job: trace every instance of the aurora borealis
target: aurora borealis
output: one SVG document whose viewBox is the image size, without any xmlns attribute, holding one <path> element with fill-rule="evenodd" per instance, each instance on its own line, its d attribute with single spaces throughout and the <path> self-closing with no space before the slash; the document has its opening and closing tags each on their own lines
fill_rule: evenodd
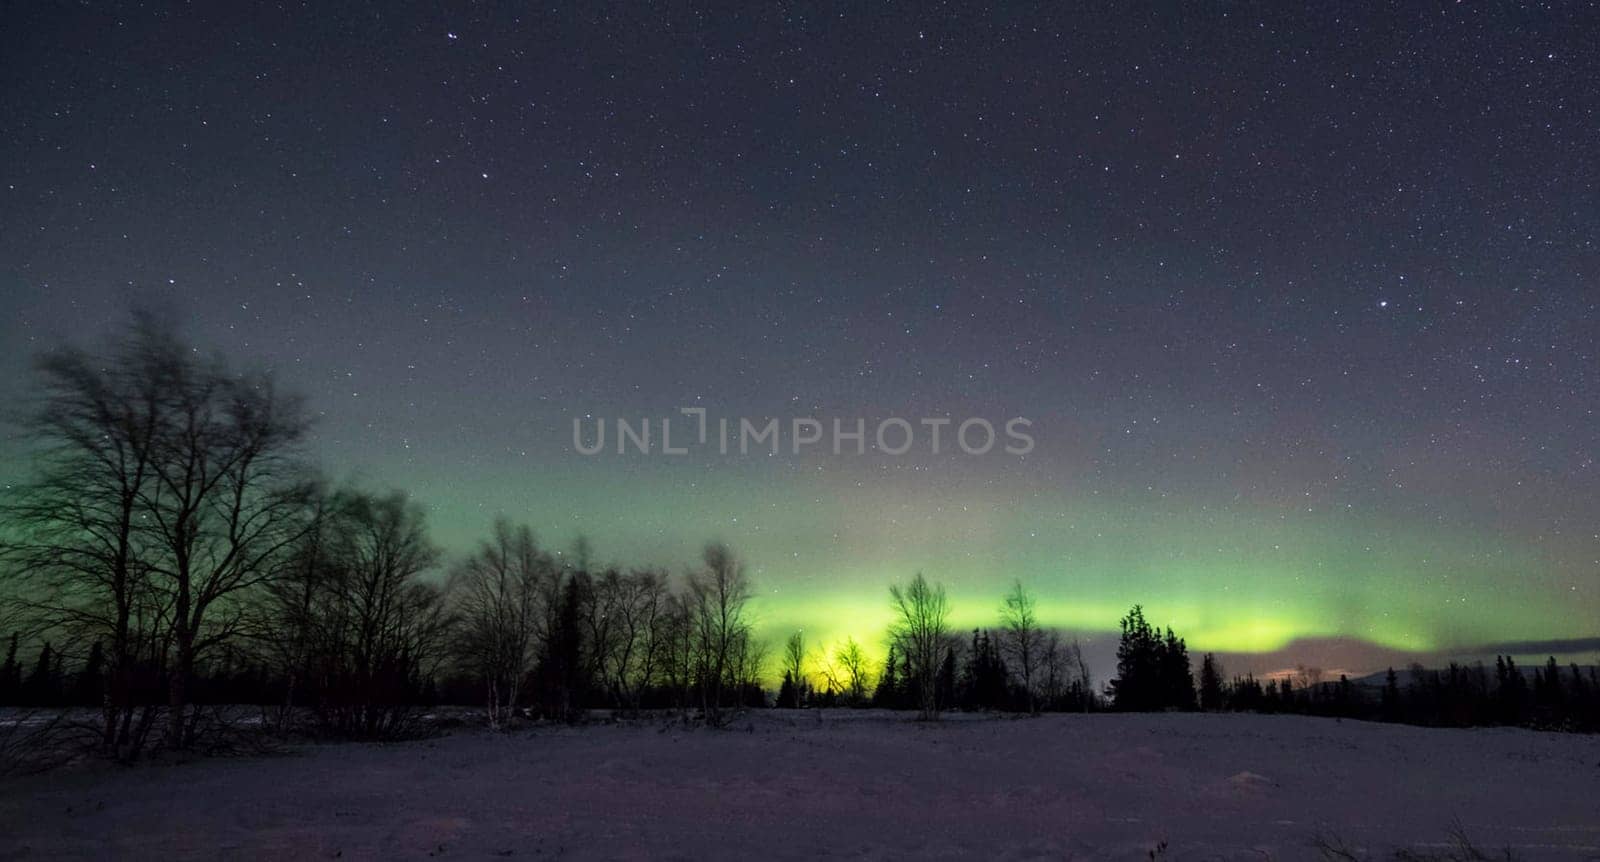
<svg viewBox="0 0 1600 862">
<path fill-rule="evenodd" d="M 428 506 L 436 540 L 459 554 L 504 513 L 559 549 L 586 535 L 603 561 L 688 567 L 705 540 L 727 540 L 752 566 L 764 632 L 876 643 L 887 617 L 886 585 L 920 571 L 950 587 L 958 626 L 987 625 L 1013 577 L 1037 591 L 1046 623 L 1103 635 L 1135 601 L 1201 649 L 1373 671 L 1396 655 L 1478 654 L 1496 645 L 1571 639 L 1587 663 L 1600 645 L 1600 493 L 1596 486 L 1600 246 L 1600 63 L 1591 8 L 1192 9 L 1124 14 L 1017 6 L 989 14 L 795 6 L 545 11 L 498 3 L 466 8 L 183 10 L 14 4 L 0 33 L 0 345 L 0 404 L 26 404 L 31 352 L 109 330 L 135 302 L 179 308 L 195 340 L 273 370 L 321 414 L 312 451 L 333 477 L 408 490 Z M 674 416 L 682 406 L 756 420 L 1028 416 L 1037 446 L 1027 454 L 577 455 L 570 442 L 573 418 Z M 27 473 L 23 449 L 8 439 L 1 480 Z M 1345 641 L 1334 660 L 1295 644 Z"/>
</svg>

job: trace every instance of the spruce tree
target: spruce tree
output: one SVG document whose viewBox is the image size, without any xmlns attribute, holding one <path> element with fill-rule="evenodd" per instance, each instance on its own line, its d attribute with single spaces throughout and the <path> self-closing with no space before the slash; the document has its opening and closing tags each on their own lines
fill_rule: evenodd
<svg viewBox="0 0 1600 862">
<path fill-rule="evenodd" d="M 1393 722 L 1400 720 L 1400 691 L 1396 672 L 1392 666 L 1387 669 L 1382 696 L 1381 707 L 1384 720 Z"/>
<path fill-rule="evenodd" d="M 77 675 L 74 683 L 73 700 L 76 706 L 100 706 L 103 690 L 104 650 L 100 641 L 96 640 L 93 644 L 84 666 Z"/>
<path fill-rule="evenodd" d="M 1117 678 L 1111 681 L 1113 704 L 1116 709 L 1138 711 L 1157 709 L 1160 704 L 1157 660 L 1160 641 L 1145 619 L 1140 605 L 1135 605 L 1120 622 L 1121 635 L 1117 652 Z"/>
<path fill-rule="evenodd" d="M 1200 686 L 1200 709 L 1207 711 L 1216 711 L 1224 708 L 1221 675 L 1213 653 L 1206 653 L 1202 662 Z"/>
<path fill-rule="evenodd" d="M 1519 725 L 1525 722 L 1528 696 L 1528 687 L 1524 677 L 1511 656 L 1504 656 L 1504 677 L 1500 680 L 1497 696 L 1500 702 L 1502 722 L 1512 725 Z"/>
<path fill-rule="evenodd" d="M 799 707 L 797 690 L 790 672 L 786 670 L 783 675 L 775 706 L 779 708 L 793 709 Z"/>
<path fill-rule="evenodd" d="M 1195 688 L 1185 640 L 1176 636 L 1169 626 L 1165 632 L 1165 636 L 1159 646 L 1160 708 L 1191 710 L 1195 707 Z"/>
<path fill-rule="evenodd" d="M 1340 674 L 1336 690 L 1336 697 L 1335 709 L 1337 714 L 1342 716 L 1352 714 L 1354 703 L 1354 691 L 1351 683 L 1346 674 Z"/>
<path fill-rule="evenodd" d="M 872 696 L 872 705 L 879 708 L 900 708 L 897 674 L 897 664 L 895 648 L 892 644 L 889 649 L 883 672 L 880 677 Z"/>
<path fill-rule="evenodd" d="M 54 675 L 57 666 L 51 646 L 47 641 L 43 646 L 34 669 L 24 685 L 25 704 L 31 706 L 47 706 L 54 705 L 58 689 Z"/>
<path fill-rule="evenodd" d="M 12 706 L 21 702 L 21 670 L 17 658 L 19 639 L 17 634 L 13 633 L 10 638 L 8 650 L 4 662 L 0 666 L 0 706 Z"/>
<path fill-rule="evenodd" d="M 1553 709 L 1559 709 L 1563 703 L 1564 695 L 1560 669 L 1554 656 L 1549 656 L 1544 673 L 1545 686 L 1544 699 L 1545 704 Z"/>
</svg>

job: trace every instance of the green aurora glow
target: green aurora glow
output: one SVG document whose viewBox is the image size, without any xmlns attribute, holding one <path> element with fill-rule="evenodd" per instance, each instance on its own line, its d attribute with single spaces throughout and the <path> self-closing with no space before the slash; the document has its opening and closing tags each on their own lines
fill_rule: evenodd
<svg viewBox="0 0 1600 862">
<path fill-rule="evenodd" d="M 1089 633 L 1112 631 L 1130 604 L 1143 603 L 1152 619 L 1174 626 L 1198 650 L 1255 653 L 1280 649 L 1301 638 L 1346 637 L 1405 652 L 1435 652 L 1504 641 L 1591 635 L 1593 618 L 1582 602 L 1540 598 L 1544 596 L 1580 598 L 1576 577 L 1560 588 L 1569 564 L 1511 536 L 1468 526 L 1406 523 L 1345 508 L 1288 507 L 1086 490 L 1052 490 L 1035 480 L 1005 486 L 979 481 L 952 489 L 941 477 L 892 475 L 876 485 L 859 480 L 860 473 L 763 464 L 686 465 L 603 459 L 555 468 L 506 467 L 448 481 L 423 481 L 415 489 L 432 510 L 437 536 L 450 549 L 469 548 L 498 512 L 533 525 L 547 547 L 564 550 L 579 533 L 589 538 L 599 560 L 625 566 L 648 562 L 686 571 L 707 539 L 727 541 L 748 563 L 760 597 L 752 608 L 769 640 L 802 629 L 815 647 L 853 636 L 877 657 L 889 618 L 885 588 L 919 571 L 948 586 L 956 629 L 993 625 L 1003 589 L 1016 577 L 1037 593 L 1044 623 Z"/>
</svg>

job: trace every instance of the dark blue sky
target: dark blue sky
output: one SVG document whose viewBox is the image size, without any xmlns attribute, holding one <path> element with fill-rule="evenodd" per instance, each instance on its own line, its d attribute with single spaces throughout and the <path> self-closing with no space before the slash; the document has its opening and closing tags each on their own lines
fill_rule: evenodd
<svg viewBox="0 0 1600 862">
<path fill-rule="evenodd" d="M 105 331 L 134 303 L 163 302 L 183 313 L 196 340 L 277 371 L 324 413 L 315 449 L 331 472 L 411 489 L 430 505 L 445 544 L 459 549 L 499 511 L 530 520 L 554 544 L 588 531 L 604 553 L 686 562 L 710 532 L 735 542 L 803 607 L 843 584 L 864 598 L 919 565 L 975 593 L 1020 573 L 1052 599 L 1098 610 L 1137 596 L 1218 643 L 1268 645 L 1298 636 L 1347 636 L 1399 647 L 1591 634 L 1600 615 L 1600 496 L 1595 481 L 1600 200 L 1600 17 L 1591 3 L 1538 6 L 1197 7 L 1080 11 L 1008 3 L 1002 11 L 778 4 L 549 11 L 492 3 L 454 13 L 395 4 L 262 6 L 241 12 L 176 6 L 8 4 L 0 34 L 0 398 L 19 403 L 33 349 Z M 663 415 L 686 403 L 751 416 L 1030 415 L 1040 444 L 1028 461 L 781 460 L 777 463 L 579 459 L 569 448 L 573 415 Z M 1271 624 L 1248 638 L 1236 632 L 1238 592 Z"/>
</svg>

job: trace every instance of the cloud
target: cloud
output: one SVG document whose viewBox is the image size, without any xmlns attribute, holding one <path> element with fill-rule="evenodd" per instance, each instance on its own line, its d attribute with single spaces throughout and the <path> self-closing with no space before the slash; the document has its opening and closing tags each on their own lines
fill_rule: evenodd
<svg viewBox="0 0 1600 862">
<path fill-rule="evenodd" d="M 1342 671 L 1352 678 L 1381 672 L 1390 667 L 1403 670 L 1414 663 L 1433 668 L 1443 667 L 1452 661 L 1491 663 L 1495 655 L 1510 655 L 1521 660 L 1532 659 L 1542 660 L 1546 656 L 1576 656 L 1600 654 L 1600 636 L 1577 638 L 1495 642 L 1436 651 L 1410 651 L 1383 646 L 1357 638 L 1334 637 L 1297 639 L 1276 650 L 1261 652 L 1216 652 L 1228 676 L 1250 672 L 1259 678 L 1299 675 L 1304 670 L 1321 671 L 1323 677 L 1335 679 Z M 1196 653 L 1191 660 L 1198 670 L 1200 656 Z"/>
<path fill-rule="evenodd" d="M 1600 636 L 1581 638 L 1515 641 L 1487 644 L 1468 651 L 1474 653 L 1521 655 L 1557 655 L 1590 652 L 1600 652 Z"/>
</svg>

